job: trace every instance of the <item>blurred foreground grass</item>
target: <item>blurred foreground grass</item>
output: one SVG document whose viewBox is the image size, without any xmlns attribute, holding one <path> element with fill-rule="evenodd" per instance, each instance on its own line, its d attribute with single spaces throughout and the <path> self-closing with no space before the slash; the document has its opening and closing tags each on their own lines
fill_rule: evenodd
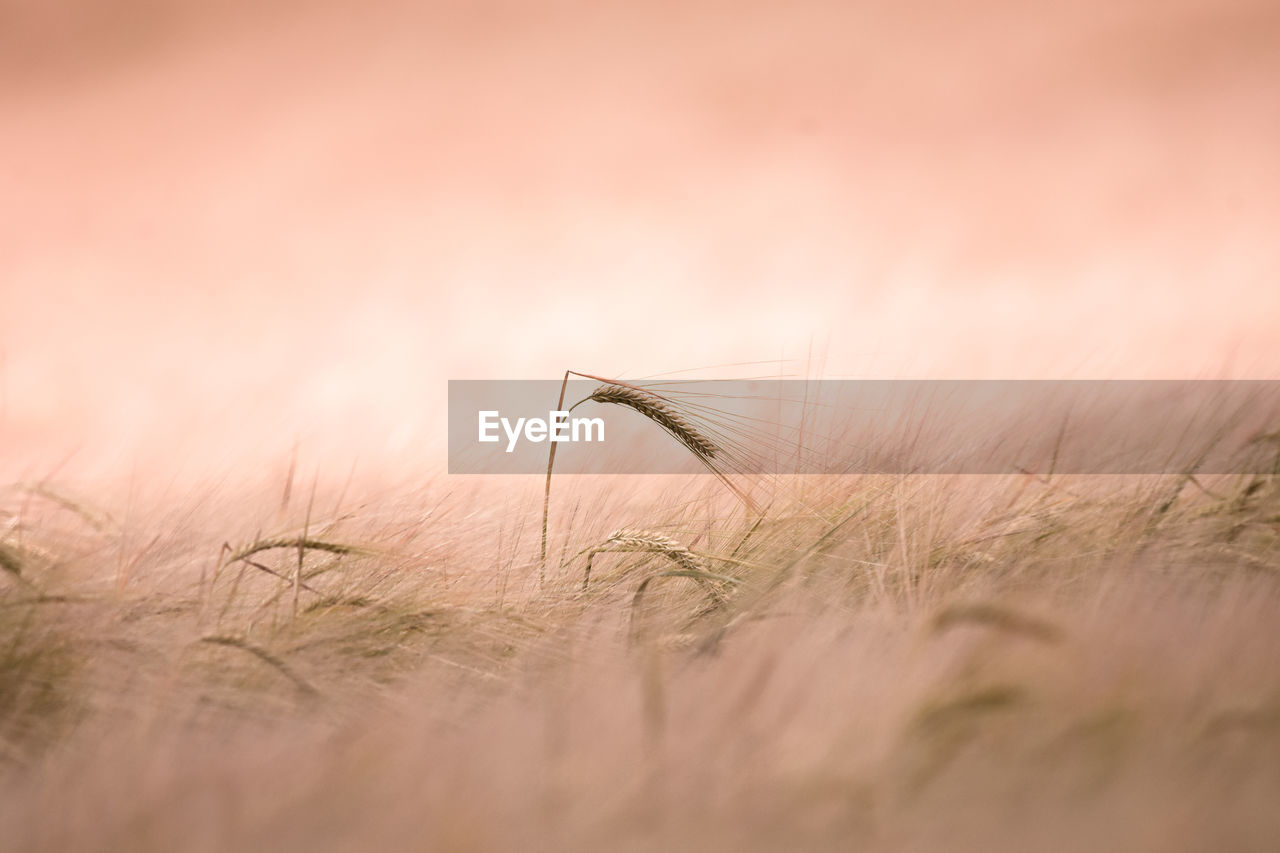
<svg viewBox="0 0 1280 853">
<path fill-rule="evenodd" d="M 565 481 L 546 588 L 539 588 L 536 484 L 434 484 L 413 495 L 279 505 L 278 495 L 213 493 L 143 509 L 102 506 L 51 484 L 12 486 L 0 510 L 0 825 L 7 850 L 568 849 L 1275 849 L 1280 833 L 1280 484 L 1275 477 L 820 477 L 785 483 L 762 518 L 749 517 L 708 478 L 627 487 L 605 480 Z M 708 571 L 733 582 L 701 583 L 657 552 L 598 553 L 584 590 L 584 556 L 618 528 L 653 530 L 688 548 Z"/>
</svg>

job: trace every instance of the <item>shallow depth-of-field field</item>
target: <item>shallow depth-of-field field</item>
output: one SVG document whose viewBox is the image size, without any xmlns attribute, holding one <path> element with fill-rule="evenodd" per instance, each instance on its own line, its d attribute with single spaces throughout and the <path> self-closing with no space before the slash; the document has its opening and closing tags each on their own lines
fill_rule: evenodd
<svg viewBox="0 0 1280 853">
<path fill-rule="evenodd" d="M 1251 452 L 1258 475 L 1082 476 L 1115 448 L 1072 432 L 1083 466 L 1040 475 L 769 477 L 739 464 L 757 514 L 713 476 L 577 476 L 568 447 L 557 463 L 544 562 L 542 477 L 445 474 L 450 380 L 559 380 L 568 367 L 618 379 L 1280 379 L 1280 4 L 1273 0 L 870 2 L 823 0 L 0 0 L 0 853 L 442 850 L 1280 851 L 1280 487 L 1274 423 L 1261 426 Z M 926 445 L 926 457 L 1003 440 L 979 413 L 973 431 L 892 432 L 887 447 Z M 1147 457 L 1199 443 L 1127 400 Z M 651 435 L 690 464 L 720 460 L 668 421 Z"/>
<path fill-rule="evenodd" d="M 11 850 L 723 849 L 1023 850 L 1265 850 L 1280 836 L 1280 488 L 1275 477 L 878 477 L 803 479 L 774 483 L 769 509 L 753 518 L 711 478 L 558 481 L 546 582 L 539 582 L 540 485 L 448 479 L 395 493 L 281 483 L 107 506 L 54 480 L 9 487 L 0 506 L 0 833 Z"/>
</svg>

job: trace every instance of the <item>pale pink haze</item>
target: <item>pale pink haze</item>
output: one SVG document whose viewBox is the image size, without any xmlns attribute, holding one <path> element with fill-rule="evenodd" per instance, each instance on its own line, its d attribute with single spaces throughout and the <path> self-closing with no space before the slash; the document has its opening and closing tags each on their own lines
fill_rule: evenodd
<svg viewBox="0 0 1280 853">
<path fill-rule="evenodd" d="M 1266 0 L 967 4 L 801 2 L 293 3 L 42 0 L 0 6 L 0 358 L 5 477 L 32 477 L 63 463 L 84 474 L 124 475 L 150 466 L 207 473 L 284 457 L 298 444 L 330 468 L 440 465 L 447 378 L 555 378 L 568 368 L 630 379 L 698 367 L 709 376 L 1000 377 L 1280 377 L 1280 97 L 1280 6 Z"/>
</svg>

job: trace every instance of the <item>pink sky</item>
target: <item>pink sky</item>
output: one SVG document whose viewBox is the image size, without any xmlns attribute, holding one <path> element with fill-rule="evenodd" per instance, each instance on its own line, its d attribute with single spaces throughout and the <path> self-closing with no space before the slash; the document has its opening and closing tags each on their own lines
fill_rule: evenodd
<svg viewBox="0 0 1280 853">
<path fill-rule="evenodd" d="M 298 441 L 336 471 L 358 454 L 372 465 L 439 462 L 446 378 L 554 378 L 567 368 L 631 378 L 705 366 L 704 375 L 770 374 L 892 377 L 1280 377 L 1280 7 L 1266 0 L 972 4 L 495 2 L 273 4 L 42 0 L 0 9 L 0 335 L 6 475 L 32 477 L 73 452 L 80 471 L 115 474 L 151 462 L 221 471 L 281 457 Z"/>
</svg>

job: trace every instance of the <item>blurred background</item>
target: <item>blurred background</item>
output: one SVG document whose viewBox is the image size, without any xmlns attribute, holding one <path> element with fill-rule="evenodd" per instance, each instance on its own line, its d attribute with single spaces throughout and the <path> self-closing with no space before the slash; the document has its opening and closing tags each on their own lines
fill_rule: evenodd
<svg viewBox="0 0 1280 853">
<path fill-rule="evenodd" d="M 429 470 L 442 465 L 447 378 L 558 378 L 566 368 L 633 379 L 693 368 L 699 376 L 1280 378 L 1280 6 L 1270 0 L 904 3 L 554 0 L 539 2 L 0 0 L 0 474 L 11 480 L 71 471 L 88 478 L 233 474 L 302 449 L 339 479 L 358 458 L 365 469 Z"/>
</svg>

